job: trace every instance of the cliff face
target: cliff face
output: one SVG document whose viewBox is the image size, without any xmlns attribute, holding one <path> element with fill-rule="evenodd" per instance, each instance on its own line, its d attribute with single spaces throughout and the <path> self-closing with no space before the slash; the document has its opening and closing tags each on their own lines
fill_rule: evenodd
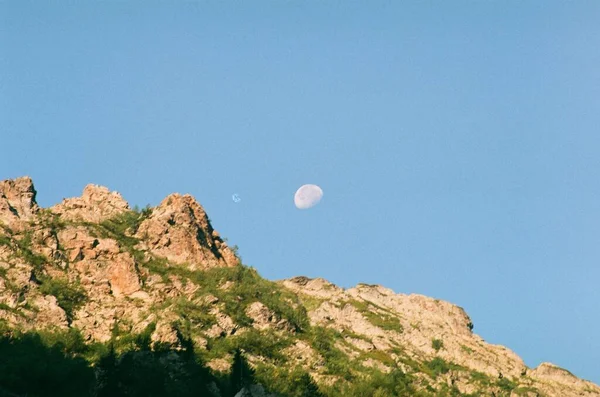
<svg viewBox="0 0 600 397">
<path fill-rule="evenodd" d="M 241 265 L 235 255 L 211 225 L 202 207 L 189 195 L 171 194 L 156 207 L 134 211 L 118 193 L 96 185 L 87 185 L 81 197 L 68 199 L 46 210 L 39 207 L 35 200 L 36 192 L 30 178 L 0 181 L 0 330 L 10 335 L 16 332 L 76 332 L 87 345 L 107 343 L 121 351 L 134 350 L 136 345 L 130 343 L 132 335 L 146 335 L 151 346 L 180 350 L 188 341 L 216 375 L 230 370 L 234 349 L 242 349 L 268 391 L 286 395 L 277 378 L 300 370 L 319 385 L 321 395 L 350 395 L 384 379 L 394 379 L 401 373 L 404 392 L 389 383 L 376 390 L 396 390 L 393 395 L 600 396 L 599 387 L 547 362 L 532 370 L 514 353 L 503 346 L 491 345 L 472 332 L 471 320 L 462 308 L 423 296 L 398 294 L 385 287 L 361 284 L 346 291 L 322 279 L 299 277 L 274 283 L 261 278 L 254 270 Z M 251 389 L 264 394 L 264 389 L 253 385 Z"/>
</svg>

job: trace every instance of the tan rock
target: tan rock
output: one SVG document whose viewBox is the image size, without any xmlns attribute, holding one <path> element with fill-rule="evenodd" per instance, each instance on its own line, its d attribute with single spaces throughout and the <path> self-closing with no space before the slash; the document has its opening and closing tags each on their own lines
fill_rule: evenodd
<svg viewBox="0 0 600 397">
<path fill-rule="evenodd" d="M 187 264 L 193 269 L 202 269 L 221 266 L 236 266 L 239 262 L 233 253 L 213 230 L 206 214 L 200 205 L 189 195 L 174 194 L 169 196 L 157 207 L 153 209 L 151 216 L 142 223 L 137 232 L 137 236 L 143 240 L 149 251 L 156 255 L 166 258 L 170 261 L 179 264 Z"/>
<path fill-rule="evenodd" d="M 38 295 L 32 300 L 31 304 L 37 309 L 38 313 L 36 321 L 38 321 L 49 326 L 54 326 L 60 328 L 67 328 L 68 326 L 66 314 L 64 310 L 58 306 L 58 303 L 55 297 L 51 295 Z"/>
<path fill-rule="evenodd" d="M 94 222 L 97 223 L 115 216 L 129 210 L 129 205 L 118 192 L 111 192 L 108 188 L 98 185 L 88 184 L 85 188 L 81 197 L 65 199 L 60 203 L 51 208 L 52 212 L 60 215 L 65 220 Z"/>
<path fill-rule="evenodd" d="M 279 318 L 277 315 L 266 306 L 260 302 L 253 302 L 246 308 L 246 315 L 253 320 L 253 327 L 260 330 L 270 329 L 283 330 L 293 333 L 295 329 L 287 320 Z"/>
<path fill-rule="evenodd" d="M 36 200 L 36 191 L 30 177 L 22 177 L 12 180 L 8 180 L 0 181 L 0 224 L 3 223 L 12 228 L 21 230 L 23 222 L 30 220 L 39 210 Z"/>
<path fill-rule="evenodd" d="M 162 319 L 157 324 L 156 328 L 151 337 L 152 342 L 157 342 L 174 346 L 179 344 L 176 330 L 172 327 L 168 321 Z"/>
<path fill-rule="evenodd" d="M 320 360 L 319 354 L 307 343 L 301 340 L 297 340 L 295 343 L 284 350 L 284 354 L 290 358 L 294 362 L 300 363 L 300 365 L 306 369 L 311 368 L 317 364 Z"/>
<path fill-rule="evenodd" d="M 136 271 L 134 259 L 127 253 L 121 253 L 115 256 L 108 269 L 109 281 L 113 295 L 118 298 L 124 296 L 132 294 L 140 290 L 141 287 L 139 278 Z"/>
<path fill-rule="evenodd" d="M 227 358 L 220 358 L 214 359 L 208 362 L 207 366 L 214 371 L 221 372 L 228 372 L 230 369 L 232 364 L 231 363 L 231 357 Z"/>
<path fill-rule="evenodd" d="M 551 363 L 542 363 L 536 368 L 528 373 L 531 378 L 538 381 L 536 384 L 541 390 L 549 395 L 563 396 L 566 397 L 585 396 L 589 397 L 594 396 L 600 396 L 600 387 L 590 382 L 578 378 L 570 372 Z"/>
</svg>

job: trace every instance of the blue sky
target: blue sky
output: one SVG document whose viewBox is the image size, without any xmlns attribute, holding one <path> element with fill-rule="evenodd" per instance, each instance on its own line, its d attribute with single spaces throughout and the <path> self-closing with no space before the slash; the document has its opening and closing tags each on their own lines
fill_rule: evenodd
<svg viewBox="0 0 600 397">
<path fill-rule="evenodd" d="M 346 288 L 361 282 L 384 284 L 398 292 L 423 294 L 462 305 L 472 317 L 476 332 L 488 341 L 509 346 L 532 367 L 548 360 L 600 384 L 600 97 L 600 2 L 511 1 L 405 2 L 291 2 L 81 2 L 0 2 L 0 180 L 30 174 L 37 186 L 40 205 L 51 206 L 65 197 L 78 196 L 87 183 L 103 184 L 122 193 L 132 205 L 155 205 L 171 192 L 192 193 L 206 209 L 217 230 L 238 246 L 243 260 L 271 280 L 300 275 L 324 277 Z M 293 192 L 304 183 L 320 184 L 325 193 L 320 205 L 302 212 L 293 206 Z M 237 204 L 231 200 L 235 192 L 243 199 Z"/>
</svg>

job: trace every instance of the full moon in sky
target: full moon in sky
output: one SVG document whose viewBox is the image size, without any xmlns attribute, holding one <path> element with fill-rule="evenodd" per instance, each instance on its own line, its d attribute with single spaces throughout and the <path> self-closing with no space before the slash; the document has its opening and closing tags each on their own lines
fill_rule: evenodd
<svg viewBox="0 0 600 397">
<path fill-rule="evenodd" d="M 321 199 L 323 195 L 323 191 L 319 186 L 312 184 L 305 184 L 298 189 L 295 194 L 294 199 L 295 206 L 299 209 L 307 209 L 312 207 L 318 204 Z"/>
</svg>

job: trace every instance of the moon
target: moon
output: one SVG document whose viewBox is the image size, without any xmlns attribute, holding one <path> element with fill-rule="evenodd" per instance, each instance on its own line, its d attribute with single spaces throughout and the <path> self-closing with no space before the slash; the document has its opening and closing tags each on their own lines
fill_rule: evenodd
<svg viewBox="0 0 600 397">
<path fill-rule="evenodd" d="M 237 194 L 233 194 L 232 196 L 232 200 L 236 203 L 240 202 L 241 200 L 240 196 Z"/>
<path fill-rule="evenodd" d="M 319 186 L 312 184 L 305 184 L 298 189 L 295 194 L 294 199 L 295 206 L 299 209 L 307 209 L 313 207 L 318 204 L 323 196 L 323 190 Z"/>
</svg>

